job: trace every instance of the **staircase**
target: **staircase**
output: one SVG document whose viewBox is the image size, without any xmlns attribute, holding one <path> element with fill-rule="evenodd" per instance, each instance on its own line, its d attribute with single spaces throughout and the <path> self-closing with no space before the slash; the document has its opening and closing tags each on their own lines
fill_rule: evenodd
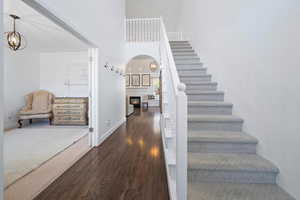
<svg viewBox="0 0 300 200">
<path fill-rule="evenodd" d="M 207 74 L 207 70 L 200 61 L 200 59 L 194 51 L 189 43 L 185 41 L 172 41 L 170 43 L 179 76 L 181 81 L 187 85 L 186 93 L 188 97 L 188 200 L 292 200 L 294 199 L 276 184 L 276 178 L 279 172 L 278 168 L 269 161 L 256 154 L 257 139 L 243 132 L 243 119 L 232 115 L 233 104 L 224 101 L 224 92 L 217 90 L 217 83 L 212 81 L 212 76 Z"/>
</svg>

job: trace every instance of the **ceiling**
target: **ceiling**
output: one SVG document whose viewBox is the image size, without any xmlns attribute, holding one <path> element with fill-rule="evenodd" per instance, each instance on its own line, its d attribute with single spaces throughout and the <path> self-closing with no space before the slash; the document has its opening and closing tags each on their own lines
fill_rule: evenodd
<svg viewBox="0 0 300 200">
<path fill-rule="evenodd" d="M 17 15 L 22 18 L 17 21 L 16 27 L 17 31 L 21 33 L 25 37 L 27 45 L 26 49 L 32 51 L 45 52 L 80 51 L 87 50 L 88 46 L 66 31 L 30 7 L 20 0 L 4 0 L 4 28 L 5 32 L 12 30 L 12 21 L 8 14 L 13 14 Z"/>
</svg>

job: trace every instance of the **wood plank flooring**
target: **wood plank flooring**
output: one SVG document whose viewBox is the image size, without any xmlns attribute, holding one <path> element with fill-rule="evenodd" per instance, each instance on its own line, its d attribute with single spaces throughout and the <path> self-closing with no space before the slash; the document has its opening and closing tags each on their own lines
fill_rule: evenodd
<svg viewBox="0 0 300 200">
<path fill-rule="evenodd" d="M 167 182 L 159 122 L 160 116 L 158 109 L 149 109 L 147 112 L 143 111 L 134 113 L 128 120 L 127 123 L 122 125 L 117 131 L 102 144 L 98 147 L 93 149 L 38 196 L 34 200 L 169 200 Z"/>
</svg>

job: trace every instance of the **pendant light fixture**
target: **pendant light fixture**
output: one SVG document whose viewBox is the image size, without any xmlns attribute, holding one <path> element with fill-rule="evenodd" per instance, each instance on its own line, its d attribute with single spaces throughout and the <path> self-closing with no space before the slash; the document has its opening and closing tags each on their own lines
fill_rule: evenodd
<svg viewBox="0 0 300 200">
<path fill-rule="evenodd" d="M 151 62 L 153 63 L 150 63 L 149 67 L 152 72 L 155 72 L 156 71 L 158 67 L 156 63 L 155 62 Z"/>
<path fill-rule="evenodd" d="M 5 33 L 6 35 L 7 42 L 10 49 L 14 51 L 21 50 L 25 48 L 25 39 L 22 35 L 21 33 L 16 31 L 16 20 L 19 20 L 20 18 L 19 16 L 11 14 L 10 17 L 11 17 L 13 21 L 12 26 L 13 24 L 13 30 Z"/>
</svg>

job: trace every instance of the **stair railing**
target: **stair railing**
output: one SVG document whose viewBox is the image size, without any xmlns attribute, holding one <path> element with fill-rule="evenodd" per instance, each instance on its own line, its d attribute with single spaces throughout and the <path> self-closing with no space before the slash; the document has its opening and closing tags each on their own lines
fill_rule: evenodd
<svg viewBox="0 0 300 200">
<path fill-rule="evenodd" d="M 162 17 L 160 20 L 161 25 L 160 28 L 160 51 L 162 74 L 162 99 L 163 103 L 162 110 L 162 122 L 165 157 L 167 165 L 168 181 L 172 200 L 187 200 L 187 97 L 185 93 L 185 85 L 180 81 L 168 37 Z"/>
<path fill-rule="evenodd" d="M 187 200 L 187 97 L 185 93 L 185 85 L 180 81 L 171 49 L 169 41 L 170 41 L 162 18 L 134 18 L 125 20 L 126 26 L 125 37 L 127 42 L 139 43 L 140 42 L 148 42 L 159 43 L 159 47 L 161 71 L 161 100 L 162 112 L 161 125 L 164 150 L 170 195 L 170 200 Z M 173 38 L 173 40 L 183 40 L 183 33 L 169 33 L 169 36 Z"/>
<path fill-rule="evenodd" d="M 156 42 L 160 41 L 160 18 L 134 18 L 130 19 L 125 19 L 126 31 L 125 30 L 126 36 L 126 41 L 129 42 Z"/>
</svg>

